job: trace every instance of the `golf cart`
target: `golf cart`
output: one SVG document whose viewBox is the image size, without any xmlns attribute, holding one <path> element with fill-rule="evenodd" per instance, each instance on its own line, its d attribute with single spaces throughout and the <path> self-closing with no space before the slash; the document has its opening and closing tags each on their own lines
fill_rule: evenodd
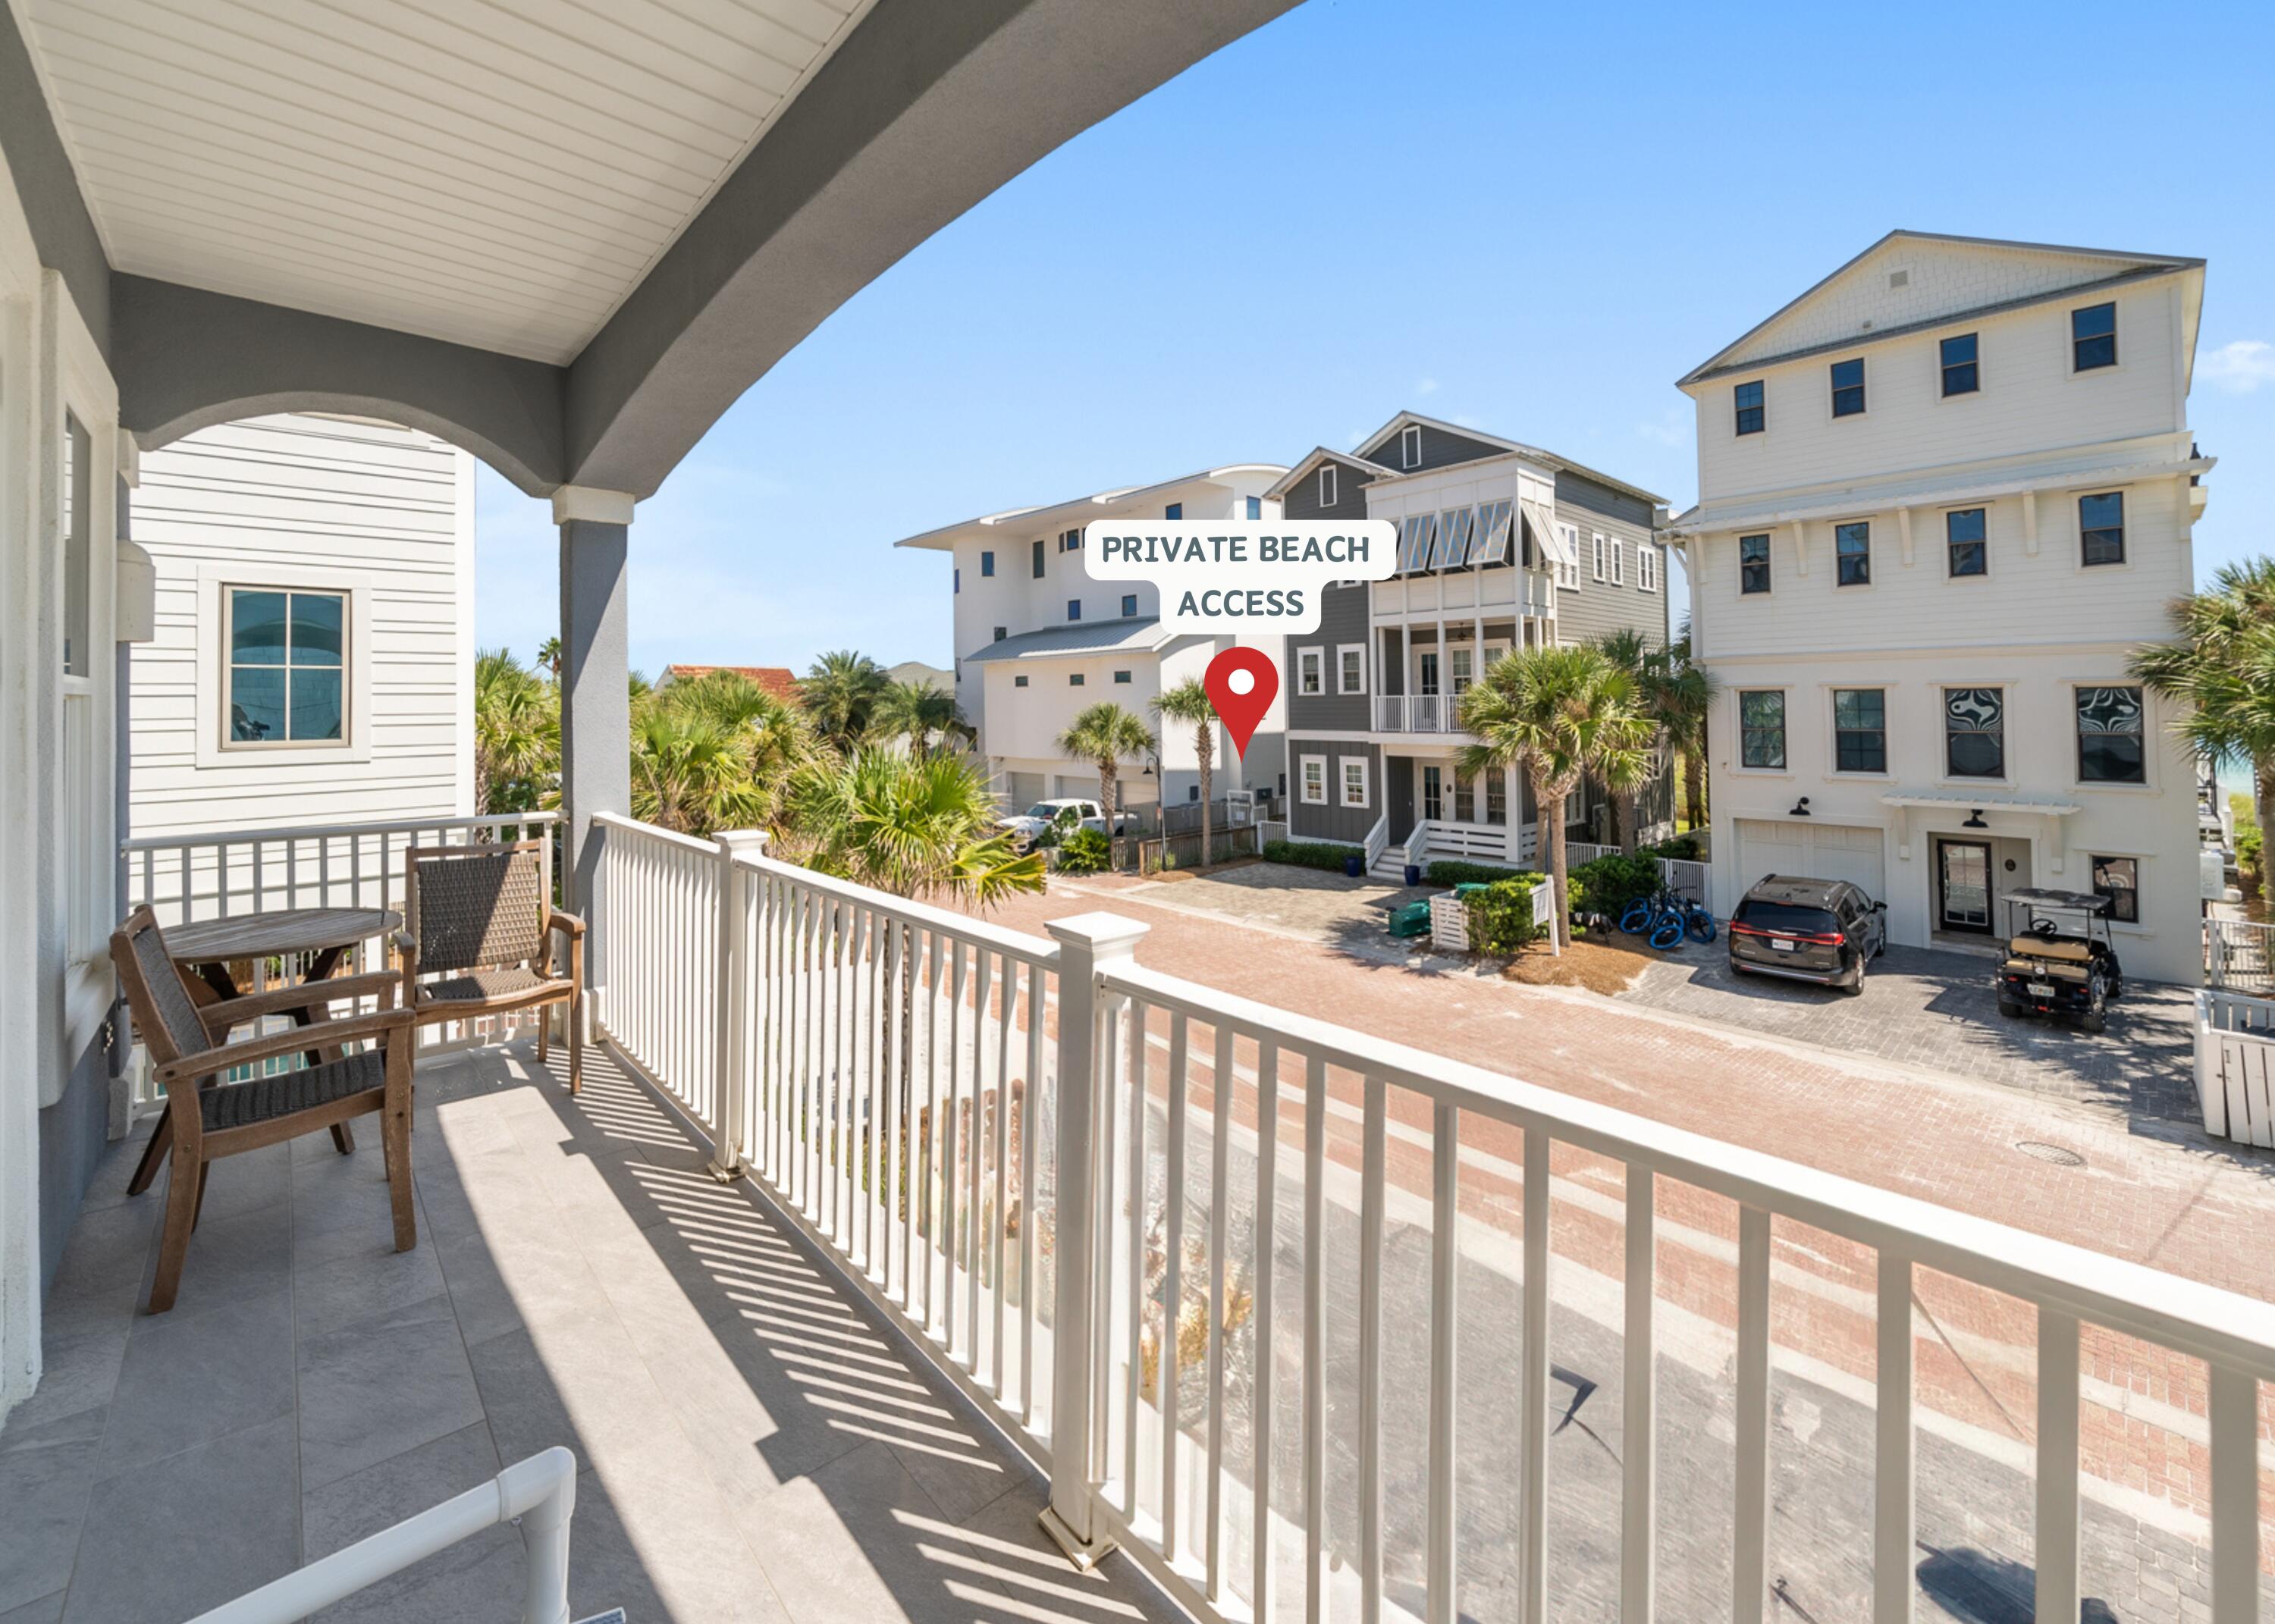
<svg viewBox="0 0 2275 1624">
<path fill-rule="evenodd" d="M 2012 1019 L 2029 1013 L 2071 1017 L 2081 1030 L 2094 1034 L 2104 1031 L 2105 1005 L 2121 996 L 2122 977 L 2107 918 L 2111 902 L 2105 895 L 2024 888 L 2009 893 L 2002 900 L 2007 912 L 2008 955 L 2000 964 L 1995 984 L 2000 1014 Z"/>
</svg>

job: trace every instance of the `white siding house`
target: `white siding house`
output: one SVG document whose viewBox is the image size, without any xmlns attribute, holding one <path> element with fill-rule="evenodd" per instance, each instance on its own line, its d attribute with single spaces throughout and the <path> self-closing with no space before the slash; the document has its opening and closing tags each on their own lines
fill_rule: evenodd
<svg viewBox="0 0 2275 1624">
<path fill-rule="evenodd" d="M 1266 495 L 1286 470 L 1276 465 L 1243 464 L 1215 468 L 1153 485 L 1113 490 L 1045 507 L 1012 510 L 911 537 L 896 545 L 951 554 L 955 693 L 1005 804 L 1022 808 L 1044 797 L 1096 795 L 1097 770 L 1057 752 L 1054 741 L 1079 709 L 1110 699 L 1154 727 L 1152 702 L 1165 689 L 1201 676 L 1216 652 L 1236 642 L 1263 648 L 1279 661 L 1285 638 L 1170 637 L 1161 631 L 1158 588 L 1153 583 L 1092 581 L 1085 567 L 1080 544 L 1083 527 L 1097 520 L 1140 517 L 1206 519 L 1280 516 L 1280 502 Z M 1119 789 L 1124 805 L 1184 800 L 1198 794 L 1198 765 L 1191 729 L 1174 727 L 1158 732 L 1159 760 L 1125 762 Z M 1220 733 L 1214 756 L 1213 791 L 1274 792 L 1284 767 L 1285 687 L 1240 758 Z"/>
<path fill-rule="evenodd" d="M 1720 687 L 1709 745 L 1716 895 L 1733 900 L 1768 872 L 1853 880 L 1887 905 L 1891 940 L 1908 945 L 1985 946 L 2007 922 L 1998 898 L 2026 886 L 2109 893 L 2127 970 L 2164 980 L 2196 980 L 2201 956 L 2194 761 L 2172 734 L 2170 708 L 2127 678 L 2128 651 L 2169 635 L 2165 605 L 2193 586 L 2190 532 L 2207 495 L 2186 411 L 2203 279 L 2200 261 L 1894 232 L 1680 381 L 1698 405 L 1700 504 L 1674 526 L 1686 544 L 1696 646 Z"/>
<path fill-rule="evenodd" d="M 131 523 L 155 571 L 155 638 L 134 646 L 131 665 L 130 828 L 133 835 L 466 815 L 472 812 L 473 459 L 432 435 L 388 423 L 336 417 L 280 414 L 208 428 L 144 457 Z"/>
</svg>

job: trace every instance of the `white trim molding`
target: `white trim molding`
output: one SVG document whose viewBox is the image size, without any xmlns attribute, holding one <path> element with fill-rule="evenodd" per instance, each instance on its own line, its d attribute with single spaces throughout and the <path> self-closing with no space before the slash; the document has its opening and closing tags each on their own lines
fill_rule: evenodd
<svg viewBox="0 0 2275 1624">
<path fill-rule="evenodd" d="M 575 521 L 622 525 L 631 524 L 636 498 L 631 494 L 581 486 L 561 486 L 553 492 L 551 499 L 554 521 L 556 525 Z"/>
<path fill-rule="evenodd" d="M 197 619 L 193 643 L 195 674 L 195 764 L 200 768 L 233 768 L 256 764 L 274 767 L 306 767 L 321 771 L 342 763 L 367 763 L 372 758 L 372 626 L 377 586 L 371 575 L 328 568 L 235 563 L 201 564 L 197 570 Z M 228 663 L 227 592 L 231 587 L 337 593 L 346 596 L 346 668 L 343 684 L 344 722 L 341 740 L 230 747 L 223 739 Z"/>
</svg>

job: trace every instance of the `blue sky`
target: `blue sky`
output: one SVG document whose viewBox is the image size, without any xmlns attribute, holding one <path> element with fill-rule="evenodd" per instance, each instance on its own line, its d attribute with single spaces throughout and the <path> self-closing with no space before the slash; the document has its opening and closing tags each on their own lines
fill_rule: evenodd
<svg viewBox="0 0 2275 1624">
<path fill-rule="evenodd" d="M 2120 5 L 1609 10 L 1433 0 L 1311 0 L 1065 146 L 934 237 L 834 315 L 725 415 L 635 519 L 630 608 L 632 661 L 805 665 L 828 648 L 949 662 L 949 566 L 943 555 L 891 550 L 894 539 L 977 514 L 1241 460 L 1291 462 L 1319 442 L 1345 448 L 1404 406 L 1546 446 L 1689 505 L 1696 492 L 1691 407 L 1671 381 L 1893 226 L 2203 256 L 2211 261 L 2191 417 L 2204 450 L 2221 458 L 2196 547 L 2199 572 L 2271 545 L 2263 517 L 2275 509 L 2275 211 L 2264 165 L 2275 130 L 2267 79 L 2275 7 L 2213 4 L 2162 15 Z M 527 653 L 556 627 L 556 544 L 547 510 L 484 469 L 478 494 L 480 640 Z"/>
</svg>

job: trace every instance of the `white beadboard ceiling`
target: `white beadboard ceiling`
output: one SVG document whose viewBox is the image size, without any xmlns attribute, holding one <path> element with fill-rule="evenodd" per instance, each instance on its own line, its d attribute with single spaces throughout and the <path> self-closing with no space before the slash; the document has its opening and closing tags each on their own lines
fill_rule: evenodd
<svg viewBox="0 0 2275 1624">
<path fill-rule="evenodd" d="M 873 2 L 870 0 L 12 0 L 110 263 L 119 270 L 559 364 L 575 358 Z"/>
</svg>

